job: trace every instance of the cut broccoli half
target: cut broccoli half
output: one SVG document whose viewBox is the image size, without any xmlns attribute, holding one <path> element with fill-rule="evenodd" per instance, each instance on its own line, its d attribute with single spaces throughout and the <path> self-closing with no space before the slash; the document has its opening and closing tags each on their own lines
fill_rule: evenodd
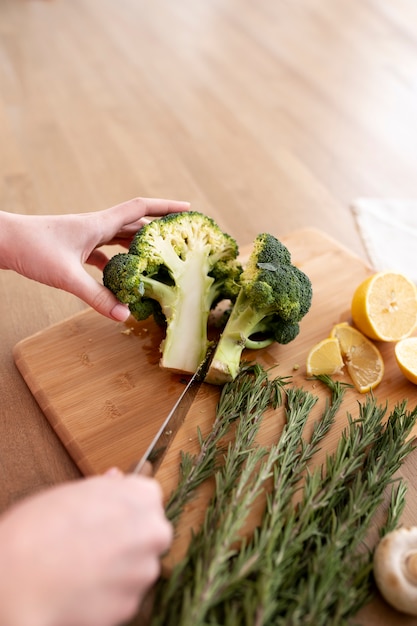
<svg viewBox="0 0 417 626">
<path fill-rule="evenodd" d="M 232 308 L 216 349 L 206 380 L 214 384 L 223 384 L 232 380 L 236 377 L 240 368 L 241 356 L 244 348 L 256 349 L 265 347 L 274 342 L 286 344 L 295 339 L 299 332 L 299 323 L 311 306 L 312 296 L 312 285 L 307 275 L 291 263 L 290 251 L 276 238 L 269 234 L 259 234 L 255 240 L 251 254 L 240 278 L 241 288 Z"/>
<path fill-rule="evenodd" d="M 166 325 L 166 335 L 160 347 L 161 355 L 160 365 L 164 368 L 194 374 L 205 355 L 208 347 L 208 320 L 210 312 L 223 299 L 234 301 L 240 289 L 239 280 L 242 268 L 238 260 L 238 245 L 232 237 L 222 231 L 212 218 L 194 211 L 171 214 L 152 221 L 136 233 L 127 253 L 120 253 L 109 260 L 103 271 L 103 282 L 121 302 L 128 304 L 131 314 L 138 320 L 144 320 L 153 315 L 156 321 Z"/>
</svg>

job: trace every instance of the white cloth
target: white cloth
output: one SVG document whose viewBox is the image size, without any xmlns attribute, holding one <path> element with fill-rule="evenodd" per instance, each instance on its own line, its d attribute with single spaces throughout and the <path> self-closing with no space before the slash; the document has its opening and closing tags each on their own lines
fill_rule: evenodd
<svg viewBox="0 0 417 626">
<path fill-rule="evenodd" d="M 352 208 L 363 242 L 375 271 L 391 270 L 406 275 L 417 284 L 417 200 L 365 198 L 359 198 L 352 203 Z"/>
</svg>

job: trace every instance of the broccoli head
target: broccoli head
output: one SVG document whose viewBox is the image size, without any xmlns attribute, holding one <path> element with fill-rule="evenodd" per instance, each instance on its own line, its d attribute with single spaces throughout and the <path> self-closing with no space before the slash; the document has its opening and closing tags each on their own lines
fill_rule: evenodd
<svg viewBox="0 0 417 626">
<path fill-rule="evenodd" d="M 232 308 L 216 349 L 206 380 L 214 384 L 223 384 L 234 379 L 239 371 L 241 355 L 244 348 L 258 349 L 269 345 L 274 342 L 285 344 L 295 339 L 299 332 L 299 322 L 309 310 L 312 299 L 312 286 L 309 277 L 291 263 L 290 251 L 276 238 L 269 234 L 260 234 L 256 238 L 247 264 L 240 277 L 241 288 Z"/>
<path fill-rule="evenodd" d="M 132 315 L 138 320 L 143 320 L 152 315 L 158 323 L 166 325 L 165 337 L 160 347 L 162 367 L 183 372 L 194 373 L 205 356 L 208 346 L 207 329 L 209 313 L 218 302 L 225 299 L 234 301 L 239 293 L 239 280 L 242 268 L 238 260 L 238 247 L 236 241 L 222 230 L 210 217 L 194 211 L 172 214 L 153 220 L 136 233 L 127 253 L 120 253 L 111 258 L 104 269 L 103 282 L 121 302 L 128 304 Z"/>
</svg>

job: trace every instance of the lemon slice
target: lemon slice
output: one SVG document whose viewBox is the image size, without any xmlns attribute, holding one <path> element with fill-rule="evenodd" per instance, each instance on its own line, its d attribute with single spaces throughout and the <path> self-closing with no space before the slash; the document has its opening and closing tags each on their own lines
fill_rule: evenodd
<svg viewBox="0 0 417 626">
<path fill-rule="evenodd" d="M 344 364 L 341 353 L 338 340 L 334 338 L 326 338 L 314 346 L 310 351 L 307 357 L 306 370 L 308 376 L 321 375 L 334 375 L 342 372 Z"/>
<path fill-rule="evenodd" d="M 417 323 L 417 291 L 413 282 L 402 274 L 390 272 L 378 272 L 369 277 L 358 286 L 352 298 L 351 311 L 354 325 L 364 334 L 374 340 L 387 341 L 397 341 L 410 335 Z"/>
<path fill-rule="evenodd" d="M 405 377 L 414 384 L 417 384 L 417 337 L 409 337 L 398 342 L 395 347 L 395 356 L 399 367 Z"/>
<path fill-rule="evenodd" d="M 356 389 L 361 393 L 365 393 L 373 389 L 381 382 L 384 372 L 384 364 L 382 356 L 376 346 L 361 332 L 347 323 L 343 323 L 335 325 L 331 332 L 331 337 L 336 338 L 339 343 L 341 353 L 349 374 Z"/>
</svg>

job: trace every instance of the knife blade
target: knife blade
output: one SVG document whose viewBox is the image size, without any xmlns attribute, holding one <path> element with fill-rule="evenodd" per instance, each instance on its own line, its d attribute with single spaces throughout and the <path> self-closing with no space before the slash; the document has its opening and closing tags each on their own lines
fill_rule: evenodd
<svg viewBox="0 0 417 626">
<path fill-rule="evenodd" d="M 143 455 L 132 471 L 132 473 L 140 473 L 143 469 L 146 462 L 151 462 L 153 473 L 158 469 L 169 447 L 183 422 L 202 383 L 203 383 L 215 352 L 215 345 L 211 345 L 208 349 L 204 359 L 188 383 L 164 421 Z"/>
</svg>

